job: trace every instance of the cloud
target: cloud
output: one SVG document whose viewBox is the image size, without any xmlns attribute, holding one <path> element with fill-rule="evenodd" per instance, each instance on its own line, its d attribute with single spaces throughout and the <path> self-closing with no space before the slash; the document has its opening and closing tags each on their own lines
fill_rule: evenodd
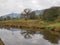
<svg viewBox="0 0 60 45">
<path fill-rule="evenodd" d="M 18 12 L 18 13 L 22 11 L 23 7 L 23 5 L 22 0 L 6 0 L 4 1 L 0 1 L 0 15 L 3 15 L 14 12 Z"/>
<path fill-rule="evenodd" d="M 20 13 L 23 9 L 27 8 L 31 8 L 35 10 L 36 10 L 40 9 L 38 10 L 43 9 L 49 8 L 53 6 L 60 6 L 60 0 L 0 0 L 0 15 L 6 15 L 4 14 L 15 12 Z"/>
</svg>

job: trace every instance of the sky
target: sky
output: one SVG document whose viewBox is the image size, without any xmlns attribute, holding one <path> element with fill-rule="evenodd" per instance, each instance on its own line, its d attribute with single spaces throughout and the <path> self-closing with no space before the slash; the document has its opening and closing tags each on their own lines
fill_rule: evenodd
<svg viewBox="0 0 60 45">
<path fill-rule="evenodd" d="M 0 0 L 0 16 L 11 13 L 15 12 L 16 13 L 20 13 L 26 8 L 30 8 L 34 10 L 40 10 L 52 7 L 53 6 L 60 6 L 60 0 Z"/>
</svg>

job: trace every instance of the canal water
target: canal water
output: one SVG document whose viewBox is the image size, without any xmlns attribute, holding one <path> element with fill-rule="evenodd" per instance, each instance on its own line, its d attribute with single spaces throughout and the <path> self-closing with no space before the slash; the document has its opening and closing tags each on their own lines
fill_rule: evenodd
<svg viewBox="0 0 60 45">
<path fill-rule="evenodd" d="M 27 30 L 21 29 L 11 28 L 5 29 L 7 28 L 0 28 L 0 37 L 4 43 L 6 45 L 60 45 L 60 43 L 59 36 L 53 35 L 49 32 L 45 31 L 46 32 L 42 31 L 44 32 L 36 31 Z"/>
</svg>

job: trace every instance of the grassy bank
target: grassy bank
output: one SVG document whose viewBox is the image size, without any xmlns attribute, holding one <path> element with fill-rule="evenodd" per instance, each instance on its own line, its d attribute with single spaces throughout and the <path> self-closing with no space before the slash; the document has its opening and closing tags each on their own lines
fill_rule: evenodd
<svg viewBox="0 0 60 45">
<path fill-rule="evenodd" d="M 46 25 L 47 23 L 43 21 L 35 20 L 29 20 L 19 19 L 16 19 L 12 20 L 0 21 L 0 25 L 2 26 L 6 26 L 17 27 L 30 28 L 39 28 L 43 29 Z"/>
<path fill-rule="evenodd" d="M 55 23 L 48 25 L 52 27 L 53 26 L 60 27 L 60 23 Z"/>
<path fill-rule="evenodd" d="M 29 20 L 19 19 L 16 19 L 12 20 L 0 21 L 0 26 L 6 26 L 13 27 L 22 28 L 26 28 L 39 29 L 44 29 L 48 28 L 49 29 L 48 27 L 50 27 L 55 29 L 57 27 L 58 29 L 56 30 L 60 30 L 60 23 L 54 23 L 50 24 L 44 21 L 40 20 Z M 54 28 L 54 27 L 55 27 L 55 28 Z"/>
</svg>

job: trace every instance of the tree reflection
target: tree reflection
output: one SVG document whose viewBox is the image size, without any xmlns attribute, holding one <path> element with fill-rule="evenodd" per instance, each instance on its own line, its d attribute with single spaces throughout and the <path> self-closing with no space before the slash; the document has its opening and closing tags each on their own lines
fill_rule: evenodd
<svg viewBox="0 0 60 45">
<path fill-rule="evenodd" d="M 23 37 L 27 39 L 33 38 L 32 37 L 35 33 L 37 31 L 33 31 L 27 30 L 25 31 L 21 31 L 21 34 L 25 36 Z"/>
<path fill-rule="evenodd" d="M 43 31 L 39 31 L 41 32 L 37 34 L 42 34 L 44 37 L 43 38 L 54 44 L 58 44 L 59 38 L 60 40 L 59 36 L 53 34 L 49 31 L 45 31 L 47 30 Z M 27 30 L 25 31 L 21 31 L 21 34 L 24 35 L 24 38 L 28 39 L 32 38 L 33 35 L 36 34 L 37 31 L 33 30 L 35 31 L 31 31 Z"/>
</svg>

